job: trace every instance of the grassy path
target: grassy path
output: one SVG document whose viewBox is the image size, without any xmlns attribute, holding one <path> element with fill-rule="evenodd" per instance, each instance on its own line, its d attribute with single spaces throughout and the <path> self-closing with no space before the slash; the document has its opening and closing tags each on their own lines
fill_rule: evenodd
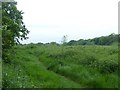
<svg viewBox="0 0 120 90">
<path fill-rule="evenodd" d="M 4 63 L 3 64 L 3 87 L 28 88 L 76 88 L 94 87 L 95 88 L 105 87 L 112 88 L 117 87 L 118 79 L 118 77 L 116 73 L 117 72 L 116 68 L 118 67 L 117 60 L 117 52 L 118 52 L 116 47 L 108 47 L 100 46 L 102 47 L 96 46 L 95 46 L 93 50 L 93 46 L 84 46 L 64 47 L 64 51 L 63 52 L 63 47 L 55 46 L 30 46 L 26 45 L 28 46 L 20 46 L 15 48 L 16 53 L 12 54 L 14 55 L 10 57 L 11 62 L 10 64 Z M 10 51 L 11 54 L 14 51 Z"/>
</svg>

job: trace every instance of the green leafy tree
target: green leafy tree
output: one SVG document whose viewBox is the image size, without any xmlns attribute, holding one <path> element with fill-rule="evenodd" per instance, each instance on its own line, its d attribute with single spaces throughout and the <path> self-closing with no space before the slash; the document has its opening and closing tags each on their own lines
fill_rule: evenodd
<svg viewBox="0 0 120 90">
<path fill-rule="evenodd" d="M 73 45 L 76 45 L 76 42 L 78 41 L 72 40 L 70 41 L 66 44 L 71 46 Z"/>
<path fill-rule="evenodd" d="M 29 32 L 26 28 L 24 23 L 23 22 L 23 15 L 22 17 L 23 12 L 18 10 L 16 6 L 17 4 L 17 2 L 2 2 L 2 42 L 3 56 L 3 60 L 5 56 L 6 58 L 6 51 L 13 47 L 15 45 L 20 43 L 20 40 L 26 39 L 29 37 L 26 37 Z"/>
</svg>

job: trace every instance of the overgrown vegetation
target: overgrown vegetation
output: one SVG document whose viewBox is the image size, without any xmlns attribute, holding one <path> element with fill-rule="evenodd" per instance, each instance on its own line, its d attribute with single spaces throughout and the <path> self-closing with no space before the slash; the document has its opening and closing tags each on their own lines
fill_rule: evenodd
<svg viewBox="0 0 120 90">
<path fill-rule="evenodd" d="M 26 28 L 23 22 L 22 11 L 17 10 L 16 4 L 18 4 L 15 2 L 6 2 L 2 3 L 2 15 L 3 13 L 2 21 L 2 26 L 3 24 L 2 30 L 0 27 L 0 34 L 2 34 L 2 44 L 1 42 L 3 48 L 0 48 L 4 52 L 0 52 L 1 55 L 2 53 L 3 64 L 0 68 L 3 72 L 2 73 L 2 82 L 3 88 L 118 88 L 118 72 L 119 68 L 118 61 L 118 45 L 117 47 L 118 40 L 118 35 L 114 34 L 112 34 L 108 36 L 104 36 L 92 39 L 75 41 L 73 40 L 67 43 L 66 41 L 67 39 L 65 35 L 63 38 L 63 42 L 62 40 L 63 45 L 58 44 L 55 42 L 53 42 L 45 44 L 41 43 L 35 44 L 21 45 L 19 44 L 19 40 L 27 39 L 29 37 L 26 37 L 29 32 Z M 107 46 L 99 46 L 101 45 L 109 45 Z"/>
<path fill-rule="evenodd" d="M 43 45 L 34 44 L 31 44 L 27 45 L 23 45 L 15 46 L 14 48 L 15 54 L 11 49 L 9 52 L 14 55 L 9 58 L 11 58 L 11 62 L 10 64 L 6 63 L 3 63 L 3 87 L 7 87 L 26 88 L 33 88 L 31 87 L 38 88 L 117 88 L 118 86 L 118 66 L 119 68 L 118 61 L 118 49 L 117 45 L 109 46 L 97 46 L 93 45 L 85 46 L 67 46 L 47 45 L 49 44 Z"/>
</svg>

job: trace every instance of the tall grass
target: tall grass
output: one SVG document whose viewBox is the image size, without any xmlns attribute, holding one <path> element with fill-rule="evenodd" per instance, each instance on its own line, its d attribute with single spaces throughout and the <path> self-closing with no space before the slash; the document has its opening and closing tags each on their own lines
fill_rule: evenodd
<svg viewBox="0 0 120 90">
<path fill-rule="evenodd" d="M 3 87 L 13 87 L 32 88 L 30 87 L 39 88 L 117 88 L 118 86 L 118 66 L 119 68 L 118 61 L 118 50 L 117 46 L 113 45 L 114 46 L 93 46 L 95 45 L 87 46 L 67 46 L 47 45 L 25 45 L 21 46 L 18 46 L 14 48 L 15 53 L 11 58 L 11 64 L 8 64 L 4 63 L 3 66 Z M 9 52 L 13 53 L 12 51 Z"/>
</svg>

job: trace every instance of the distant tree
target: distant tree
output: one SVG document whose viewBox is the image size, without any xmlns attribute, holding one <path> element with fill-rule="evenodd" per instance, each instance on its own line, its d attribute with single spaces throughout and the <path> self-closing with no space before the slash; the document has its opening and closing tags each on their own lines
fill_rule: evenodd
<svg viewBox="0 0 120 90">
<path fill-rule="evenodd" d="M 52 42 L 49 44 L 54 45 L 59 45 L 59 44 L 55 42 Z"/>
<path fill-rule="evenodd" d="M 88 40 L 81 39 L 77 41 L 73 40 L 72 40 L 65 45 L 112 45 L 113 43 L 116 44 L 119 42 L 120 42 L 119 37 L 119 35 L 113 33 L 108 36 L 104 36 L 98 37 L 91 39 L 86 39 Z"/>
<path fill-rule="evenodd" d="M 86 45 L 87 41 L 82 39 L 78 40 L 78 45 Z"/>
<path fill-rule="evenodd" d="M 73 45 L 76 45 L 76 41 L 74 40 L 72 40 L 70 41 L 66 44 L 71 46 Z"/>
<path fill-rule="evenodd" d="M 67 43 L 67 37 L 69 36 L 65 35 L 64 35 L 61 42 L 62 42 L 63 45 L 66 45 Z"/>
<path fill-rule="evenodd" d="M 39 42 L 39 43 L 36 44 L 40 45 L 45 45 L 43 43 Z"/>
<path fill-rule="evenodd" d="M 94 45 L 94 43 L 95 42 L 91 41 L 91 39 L 87 39 L 89 40 L 86 40 L 86 45 Z"/>
</svg>

